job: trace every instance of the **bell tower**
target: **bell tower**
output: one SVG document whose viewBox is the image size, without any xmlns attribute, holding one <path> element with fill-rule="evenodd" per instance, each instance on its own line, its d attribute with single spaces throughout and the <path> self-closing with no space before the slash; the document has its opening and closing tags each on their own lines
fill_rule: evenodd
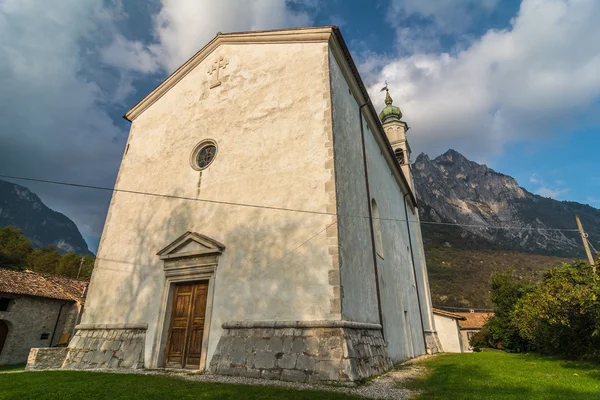
<svg viewBox="0 0 600 400">
<path fill-rule="evenodd" d="M 409 128 L 405 121 L 401 121 L 402 113 L 399 107 L 393 106 L 393 101 L 389 93 L 389 89 L 385 86 L 386 96 L 385 103 L 386 105 L 379 115 L 384 130 L 392 146 L 395 155 L 411 187 L 414 193 L 414 186 L 411 168 L 411 158 L 410 160 L 411 149 L 407 139 L 406 133 Z"/>
</svg>

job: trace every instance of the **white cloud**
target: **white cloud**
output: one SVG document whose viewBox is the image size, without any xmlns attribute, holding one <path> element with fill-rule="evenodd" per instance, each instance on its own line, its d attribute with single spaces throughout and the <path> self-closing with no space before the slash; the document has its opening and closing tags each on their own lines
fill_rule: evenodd
<svg viewBox="0 0 600 400">
<path fill-rule="evenodd" d="M 414 150 L 435 153 L 443 152 L 448 148 L 457 148 L 476 158 L 486 158 L 501 152 L 504 145 L 512 141 L 549 136 L 564 128 L 567 122 L 577 123 L 578 117 L 594 113 L 590 108 L 600 94 L 600 2 L 593 0 L 524 0 L 509 30 L 491 30 L 464 50 L 454 55 L 426 53 L 428 49 L 406 57 L 399 57 L 385 65 L 371 81 L 370 93 L 380 108 L 383 104 L 383 98 L 379 93 L 381 82 L 388 80 L 395 103 L 403 110 L 406 119 L 412 127 L 410 138 Z"/>
<path fill-rule="evenodd" d="M 173 71 L 199 50 L 219 32 L 270 29 L 310 25 L 310 16 L 304 11 L 293 11 L 287 2 L 279 0 L 250 0 L 242 2 L 235 0 L 222 0 L 218 1 L 206 0 L 162 0 L 160 11 L 153 17 L 155 41 L 150 43 L 130 42 L 119 36 L 115 36 L 114 42 L 104 52 L 106 59 L 113 64 L 133 71 L 154 72 L 156 65 L 160 65 L 167 72 Z M 308 0 L 292 2 L 299 9 L 317 6 Z"/>
<path fill-rule="evenodd" d="M 567 188 L 562 189 L 554 188 L 550 187 L 542 186 L 535 191 L 535 193 L 541 196 L 555 199 L 559 199 L 561 195 L 568 193 L 571 190 Z"/>
<path fill-rule="evenodd" d="M 555 199 L 559 199 L 563 195 L 569 193 L 571 189 L 563 186 L 567 183 L 561 180 L 555 180 L 553 184 L 549 184 L 541 177 L 535 173 L 529 177 L 530 182 L 539 187 L 533 191 L 540 196 L 549 197 Z"/>
<path fill-rule="evenodd" d="M 591 196 L 588 196 L 587 199 L 590 204 L 599 203 L 600 203 L 600 198 L 596 198 Z"/>
<path fill-rule="evenodd" d="M 121 69 L 143 73 L 154 73 L 158 71 L 159 65 L 155 56 L 146 48 L 142 42 L 138 41 L 130 41 L 120 34 L 116 32 L 112 43 L 101 50 L 100 54 L 102 61 L 108 65 Z"/>
</svg>

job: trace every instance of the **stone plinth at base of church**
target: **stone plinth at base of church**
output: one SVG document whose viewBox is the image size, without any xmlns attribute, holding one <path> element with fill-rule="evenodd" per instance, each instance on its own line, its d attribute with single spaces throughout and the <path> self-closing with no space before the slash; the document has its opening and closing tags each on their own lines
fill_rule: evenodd
<svg viewBox="0 0 600 400">
<path fill-rule="evenodd" d="M 342 321 L 255 321 L 224 323 L 225 334 L 220 338 L 215 354 L 210 363 L 210 371 L 218 374 L 301 382 L 351 382 L 382 373 L 394 365 L 388 356 L 380 325 Z"/>
<path fill-rule="evenodd" d="M 64 347 L 54 347 L 52 348 L 31 348 L 27 361 L 26 369 L 27 371 L 36 370 L 60 369 L 68 352 L 68 348 Z"/>
<path fill-rule="evenodd" d="M 61 368 L 74 369 L 119 368 L 131 368 L 135 369 L 144 367 L 144 357 L 145 335 L 147 326 L 143 324 L 134 325 L 114 324 L 96 324 L 92 325 L 80 325 L 76 327 L 77 331 L 69 344 L 67 353 Z"/>
<path fill-rule="evenodd" d="M 442 346 L 437 332 L 435 331 L 425 331 L 425 342 L 427 347 L 426 352 L 427 350 L 427 354 L 435 354 L 441 352 Z"/>
</svg>

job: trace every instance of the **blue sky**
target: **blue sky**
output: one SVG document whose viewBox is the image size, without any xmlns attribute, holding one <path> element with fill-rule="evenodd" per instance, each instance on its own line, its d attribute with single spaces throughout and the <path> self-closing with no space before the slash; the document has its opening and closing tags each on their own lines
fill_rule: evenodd
<svg viewBox="0 0 600 400">
<path fill-rule="evenodd" d="M 339 25 L 377 107 L 384 103 L 379 89 L 387 79 L 396 105 L 400 106 L 410 127 L 409 137 L 414 153 L 424 152 L 434 157 L 451 148 L 514 178 L 529 191 L 560 200 L 572 200 L 600 207 L 600 171 L 598 159 L 600 137 L 600 2 L 593 0 L 375 0 L 369 1 L 347 0 L 232 0 L 208 1 L 186 0 L 124 1 L 116 0 L 55 0 L 0 0 L 0 173 L 112 187 L 130 126 L 121 116 L 156 85 L 219 32 L 315 25 Z M 76 222 L 93 251 L 97 247 L 110 198 L 108 194 L 87 190 L 18 182 L 31 188 L 52 208 L 66 214 Z"/>
</svg>

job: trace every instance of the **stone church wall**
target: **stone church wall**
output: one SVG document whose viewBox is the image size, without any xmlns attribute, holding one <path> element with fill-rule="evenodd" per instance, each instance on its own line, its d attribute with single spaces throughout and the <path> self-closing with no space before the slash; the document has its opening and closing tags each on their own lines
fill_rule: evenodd
<svg viewBox="0 0 600 400">
<path fill-rule="evenodd" d="M 208 340 L 207 363 L 209 363 L 222 333 L 221 323 L 230 320 L 260 320 L 341 319 L 340 291 L 337 267 L 337 232 L 334 215 L 310 214 L 209 203 L 201 199 L 323 212 L 335 211 L 335 201 L 326 42 L 308 43 L 222 45 L 133 121 L 115 188 L 184 197 L 188 200 L 115 192 L 111 201 L 86 302 L 86 308 L 81 322 L 85 324 L 148 323 L 144 358 L 146 367 L 161 367 L 161 356 L 166 344 L 164 299 L 169 297 L 163 262 L 156 253 L 187 231 L 198 232 L 226 245 L 216 267 L 212 318 Z M 190 156 L 194 148 L 206 138 L 217 142 L 217 153 L 213 163 L 206 170 L 196 171 L 190 167 Z M 210 66 L 221 56 L 228 60 L 227 67 L 220 71 L 221 85 L 211 88 Z"/>
<path fill-rule="evenodd" d="M 341 327 L 318 327 L 318 323 L 313 327 L 309 327 L 311 321 L 304 321 L 304 328 L 273 327 L 269 328 L 248 328 L 242 323 L 227 330 L 220 340 L 210 366 L 211 371 L 218 374 L 301 382 L 326 382 L 331 381 L 352 382 L 383 372 L 392 367 L 392 363 L 386 352 L 385 342 L 382 337 L 380 328 L 346 321 L 321 321 L 320 325 Z"/>
<path fill-rule="evenodd" d="M 224 42 L 202 56 L 206 58 L 134 119 L 115 186 L 125 190 L 113 192 L 81 324 L 94 327 L 78 331 L 64 365 L 69 368 L 164 366 L 170 311 L 168 306 L 175 284 L 167 281 L 164 263 L 156 253 L 186 232 L 197 232 L 225 245 L 214 270 L 206 355 L 206 365 L 217 372 L 294 380 L 356 380 L 384 370 L 396 362 L 424 352 L 415 284 L 407 252 L 407 228 L 399 224 L 383 225 L 386 256 L 378 260 L 384 319 L 379 321 L 370 237 L 360 135 L 359 107 L 326 42 L 292 41 L 284 43 Z M 403 219 L 402 193 L 365 121 L 366 143 L 372 194 L 381 204 L 382 216 Z M 189 165 L 193 149 L 207 138 L 217 144 L 216 157 L 209 167 L 199 172 Z M 255 327 L 251 326 L 223 327 L 226 321 L 329 321 L 341 325 Z M 132 332 L 113 326 L 124 322 L 147 325 L 149 329 Z M 370 325 L 358 327 L 344 320 Z M 290 210 L 315 211 L 309 214 Z"/>
<path fill-rule="evenodd" d="M 387 350 L 394 363 L 425 353 L 425 347 L 421 311 L 428 312 L 426 305 L 419 306 L 417 287 L 423 293 L 423 283 L 418 274 L 424 266 L 419 260 L 418 243 L 421 239 L 416 236 L 415 224 L 411 222 L 410 231 L 406 221 L 404 198 L 405 193 L 394 177 L 389 162 L 384 158 L 381 144 L 377 142 L 375 132 L 378 128 L 363 117 L 362 122 L 365 140 L 369 190 L 371 199 L 367 198 L 366 182 L 361 141 L 361 123 L 359 115 L 359 104 L 333 52 L 330 52 L 330 74 L 331 78 L 336 181 L 339 214 L 369 216 L 370 199 L 376 200 L 380 214 L 380 224 L 383 253 L 376 256 L 382 314 L 383 333 L 388 344 Z M 376 286 L 369 218 L 339 218 L 340 260 L 341 282 L 343 288 L 342 305 L 342 319 L 379 323 Z M 411 239 L 417 272 L 416 280 L 410 251 Z M 412 211 L 409 206 L 408 211 L 410 220 Z"/>
</svg>

